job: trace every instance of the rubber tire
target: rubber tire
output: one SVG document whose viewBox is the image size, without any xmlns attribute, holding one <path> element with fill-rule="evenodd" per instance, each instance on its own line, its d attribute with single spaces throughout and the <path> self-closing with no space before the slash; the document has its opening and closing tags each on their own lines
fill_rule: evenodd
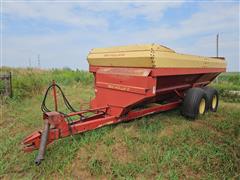
<svg viewBox="0 0 240 180">
<path fill-rule="evenodd" d="M 218 91 L 215 89 L 211 87 L 206 86 L 206 87 L 203 88 L 203 89 L 205 92 L 207 96 L 207 100 L 208 104 L 207 107 L 208 105 L 208 110 L 210 110 L 212 112 L 216 112 L 218 108 L 219 98 Z M 212 101 L 215 94 L 217 98 L 217 101 L 216 106 L 214 109 L 212 106 Z"/>
<path fill-rule="evenodd" d="M 203 114 L 206 112 L 207 108 L 207 96 L 204 90 L 200 88 L 192 88 L 188 90 L 184 98 L 181 110 L 181 114 L 188 118 L 191 118 L 188 120 L 194 120 L 198 117 L 199 113 L 199 106 L 202 99 L 203 98 L 204 98 L 206 103 L 205 110 Z"/>
</svg>

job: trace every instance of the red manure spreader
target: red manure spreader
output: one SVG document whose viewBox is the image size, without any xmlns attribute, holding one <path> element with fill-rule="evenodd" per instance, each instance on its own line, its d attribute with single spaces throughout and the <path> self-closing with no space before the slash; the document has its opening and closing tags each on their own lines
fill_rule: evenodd
<svg viewBox="0 0 240 180">
<path fill-rule="evenodd" d="M 164 46 L 153 44 L 148 44 L 144 45 L 138 45 L 122 46 L 107 48 L 96 48 L 91 50 L 88 56 L 89 70 L 94 76 L 94 85 L 95 97 L 90 103 L 90 109 L 76 111 L 72 107 L 64 95 L 60 87 L 54 83 L 49 87 L 47 91 L 52 90 L 55 103 L 55 111 L 50 111 L 45 105 L 46 95 L 42 104 L 44 127 L 42 131 L 34 132 L 23 140 L 24 147 L 23 151 L 28 152 L 39 149 L 38 155 L 35 162 L 38 166 L 43 161 L 47 145 L 58 139 L 98 128 L 103 126 L 131 120 L 151 114 L 169 110 L 179 107 L 181 107 L 181 114 L 189 119 L 196 119 L 199 115 L 203 115 L 207 111 L 216 112 L 218 105 L 218 92 L 213 88 L 206 86 L 212 81 L 222 72 L 226 72 L 226 63 L 224 58 L 220 57 L 206 57 L 189 55 L 177 53 L 173 50 Z M 57 87 L 63 95 L 64 102 L 72 112 L 65 114 L 58 111 L 56 91 Z M 66 119 L 74 116 L 76 120 L 70 122 Z"/>
</svg>

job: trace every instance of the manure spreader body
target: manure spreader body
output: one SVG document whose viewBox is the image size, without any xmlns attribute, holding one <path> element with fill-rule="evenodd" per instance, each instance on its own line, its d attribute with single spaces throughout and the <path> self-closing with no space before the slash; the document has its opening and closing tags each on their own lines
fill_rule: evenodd
<svg viewBox="0 0 240 180">
<path fill-rule="evenodd" d="M 219 99 L 217 90 L 207 86 L 212 81 L 221 73 L 226 71 L 226 63 L 224 58 L 220 57 L 207 57 L 183 54 L 177 53 L 173 50 L 164 46 L 155 44 L 148 44 L 144 45 L 138 45 L 122 46 L 107 48 L 96 48 L 91 50 L 87 57 L 89 64 L 89 70 L 94 76 L 94 85 L 95 97 L 89 104 L 89 109 L 77 110 L 72 107 L 59 86 L 54 81 L 47 91 L 42 104 L 44 127 L 43 131 L 38 131 L 25 138 L 23 142 L 25 146 L 23 151 L 30 152 L 39 148 L 39 153 L 35 161 L 39 165 L 44 158 L 45 149 L 48 144 L 58 139 L 98 128 L 107 125 L 135 119 L 146 115 L 181 107 L 181 114 L 189 119 L 196 119 L 199 115 L 203 115 L 208 110 L 212 112 L 217 111 Z M 62 94 L 66 106 L 71 112 L 66 114 L 58 111 L 58 105 L 57 90 Z M 55 106 L 55 110 L 50 110 L 46 107 L 45 100 L 50 89 L 52 89 Z M 69 122 L 69 118 L 74 119 Z"/>
</svg>

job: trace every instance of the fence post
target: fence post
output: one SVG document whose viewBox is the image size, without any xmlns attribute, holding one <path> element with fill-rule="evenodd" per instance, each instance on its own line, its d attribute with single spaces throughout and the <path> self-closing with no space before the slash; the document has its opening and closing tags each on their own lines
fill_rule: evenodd
<svg viewBox="0 0 240 180">
<path fill-rule="evenodd" d="M 12 84 L 12 74 L 13 73 L 9 72 L 9 89 L 10 93 L 9 91 L 9 97 L 13 97 Z"/>
<path fill-rule="evenodd" d="M 7 72 L 9 73 L 2 74 L 0 75 L 0 79 L 4 85 L 4 89 L 2 93 L 2 95 L 11 97 L 13 96 L 12 87 L 12 76 L 11 72 Z"/>
</svg>

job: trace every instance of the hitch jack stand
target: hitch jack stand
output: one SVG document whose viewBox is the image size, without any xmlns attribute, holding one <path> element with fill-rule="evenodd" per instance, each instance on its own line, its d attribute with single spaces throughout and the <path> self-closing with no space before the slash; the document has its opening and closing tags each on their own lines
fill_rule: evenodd
<svg viewBox="0 0 240 180">
<path fill-rule="evenodd" d="M 40 144 L 38 155 L 35 160 L 35 164 L 38 165 L 40 165 L 42 160 L 44 160 L 44 156 L 46 149 L 47 142 L 48 140 L 48 136 L 50 125 L 47 120 L 45 120 L 44 127 L 44 129 L 41 135 L 41 139 Z"/>
</svg>

